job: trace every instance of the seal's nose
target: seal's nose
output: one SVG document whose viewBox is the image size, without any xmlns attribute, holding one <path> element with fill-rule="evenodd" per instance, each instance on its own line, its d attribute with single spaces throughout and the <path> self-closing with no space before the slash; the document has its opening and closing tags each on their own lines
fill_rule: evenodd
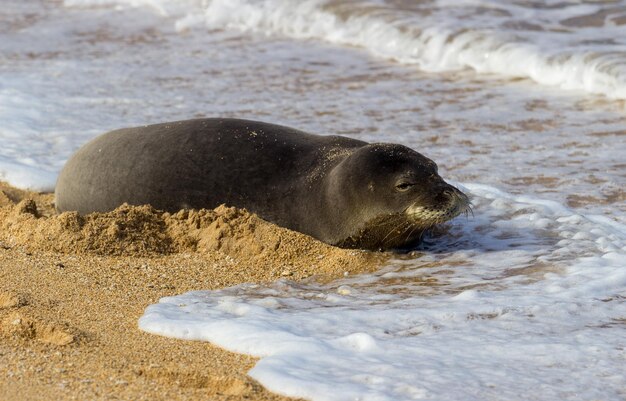
<svg viewBox="0 0 626 401">
<path fill-rule="evenodd" d="M 436 197 L 435 201 L 440 204 L 447 204 L 454 200 L 455 196 L 455 194 L 454 189 L 449 186 L 449 185 L 444 183 L 443 188 Z"/>
<path fill-rule="evenodd" d="M 450 205 L 459 210 L 464 211 L 470 205 L 469 198 L 465 194 L 456 188 L 446 183 L 445 187 L 437 198 L 443 204 Z"/>
<path fill-rule="evenodd" d="M 471 212 L 470 205 L 470 201 L 467 195 L 462 192 L 456 188 L 451 186 L 449 189 L 444 190 L 444 193 L 447 193 L 451 202 L 453 202 L 456 208 L 460 213 L 470 210 Z"/>
</svg>

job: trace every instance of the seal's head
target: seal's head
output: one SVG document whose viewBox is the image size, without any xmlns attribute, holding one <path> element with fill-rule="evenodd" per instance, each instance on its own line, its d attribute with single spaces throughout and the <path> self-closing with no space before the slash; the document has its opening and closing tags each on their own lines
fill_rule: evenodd
<svg viewBox="0 0 626 401">
<path fill-rule="evenodd" d="M 419 242 L 424 232 L 435 225 L 444 222 L 470 210 L 470 203 L 468 197 L 455 187 L 445 182 L 438 174 L 438 167 L 432 160 L 409 148 L 401 145 L 376 143 L 364 146 L 356 150 L 333 169 L 331 176 L 335 181 L 333 187 L 343 189 L 337 192 L 336 204 L 344 215 L 349 215 L 350 219 L 343 223 L 342 233 L 335 244 L 342 247 L 374 249 L 407 248 Z"/>
</svg>

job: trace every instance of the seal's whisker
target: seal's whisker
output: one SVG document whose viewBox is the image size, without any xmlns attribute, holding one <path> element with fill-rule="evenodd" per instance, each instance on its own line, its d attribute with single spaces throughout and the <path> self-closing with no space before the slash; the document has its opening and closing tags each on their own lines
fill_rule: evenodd
<svg viewBox="0 0 626 401">
<path fill-rule="evenodd" d="M 410 224 L 410 223 L 405 221 L 400 224 L 396 226 L 393 227 L 388 233 L 380 242 L 381 244 L 385 244 L 388 242 L 387 239 L 387 238 L 397 230 L 401 228 L 404 224 Z M 391 238 L 392 239 L 396 238 L 399 236 L 397 235 Z M 406 230 L 399 234 L 400 235 L 402 235 Z"/>
<path fill-rule="evenodd" d="M 385 243 L 387 238 L 399 227 L 401 227 L 401 225 L 397 226 L 394 226 L 380 242 L 383 244 Z"/>
<path fill-rule="evenodd" d="M 392 233 L 402 227 L 402 224 L 398 226 L 393 230 L 385 237 L 381 243 L 384 244 L 390 243 L 392 241 L 404 235 L 412 226 L 409 222 L 406 222 L 407 226 L 403 231 L 392 237 L 387 240 L 387 237 Z"/>
<path fill-rule="evenodd" d="M 407 236 L 406 235 L 405 242 L 407 242 L 409 240 L 415 231 L 416 230 L 420 227 L 416 225 L 413 226 L 413 227 Z"/>
<path fill-rule="evenodd" d="M 415 225 L 409 225 L 402 233 L 395 237 L 394 238 L 394 239 L 404 235 L 407 231 L 409 231 L 408 235 L 405 238 L 402 242 L 402 243 L 406 243 L 415 231 L 415 230 L 419 229 L 419 226 Z"/>
</svg>

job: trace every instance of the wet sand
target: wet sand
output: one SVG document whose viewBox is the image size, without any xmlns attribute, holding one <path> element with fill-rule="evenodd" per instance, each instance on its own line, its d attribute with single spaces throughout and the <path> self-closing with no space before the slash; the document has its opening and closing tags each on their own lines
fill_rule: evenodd
<svg viewBox="0 0 626 401">
<path fill-rule="evenodd" d="M 174 214 L 162 213 L 149 207 L 122 207 L 110 213 L 81 216 L 73 213 L 55 214 L 52 195 L 31 193 L 0 184 L 0 393 L 2 400 L 97 399 L 167 400 L 192 399 L 231 400 L 282 400 L 288 398 L 270 393 L 245 374 L 255 365 L 255 358 L 229 352 L 207 343 L 177 340 L 144 333 L 137 328 L 137 321 L 146 307 L 162 297 L 193 290 L 214 289 L 246 282 L 266 282 L 283 278 L 301 280 L 314 275 L 321 280 L 373 270 L 383 263 L 383 254 L 334 248 L 301 234 L 277 227 L 243 211 L 224 207 L 209 211 L 193 211 Z"/>
</svg>

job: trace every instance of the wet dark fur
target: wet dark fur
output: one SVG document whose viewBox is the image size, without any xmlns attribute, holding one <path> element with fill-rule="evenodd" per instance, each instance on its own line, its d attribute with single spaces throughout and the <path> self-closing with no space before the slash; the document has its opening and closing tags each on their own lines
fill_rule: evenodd
<svg viewBox="0 0 626 401">
<path fill-rule="evenodd" d="M 417 242 L 428 225 L 409 217 L 403 212 L 413 203 L 436 209 L 451 200 L 451 193 L 464 195 L 438 177 L 436 163 L 405 146 L 393 144 L 374 144 L 339 136 L 320 136 L 277 125 L 238 119 L 197 119 L 118 130 L 99 136 L 78 150 L 67 163 L 59 177 L 56 189 L 56 206 L 59 211 L 75 210 L 83 214 L 112 210 L 124 202 L 135 205 L 149 204 L 161 210 L 174 211 L 184 208 L 213 208 L 223 204 L 244 208 L 275 224 L 308 234 L 330 244 L 356 248 L 381 249 L 402 247 Z"/>
</svg>

